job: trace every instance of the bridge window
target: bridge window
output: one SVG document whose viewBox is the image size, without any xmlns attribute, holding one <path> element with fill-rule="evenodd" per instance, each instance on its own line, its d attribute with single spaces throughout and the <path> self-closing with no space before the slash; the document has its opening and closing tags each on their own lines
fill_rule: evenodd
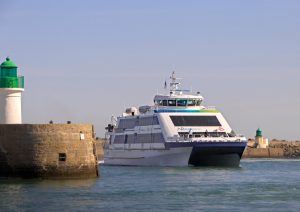
<svg viewBox="0 0 300 212">
<path fill-rule="evenodd" d="M 194 99 L 190 99 L 188 100 L 187 101 L 187 105 L 190 106 L 195 106 L 196 103 Z"/>
<path fill-rule="evenodd" d="M 154 103 L 157 105 L 162 106 L 168 106 L 168 101 L 166 100 L 158 100 Z"/>
<path fill-rule="evenodd" d="M 187 104 L 187 100 L 183 99 L 178 99 L 177 102 L 177 106 L 186 106 Z"/>
<path fill-rule="evenodd" d="M 159 100 L 155 101 L 155 104 L 160 105 L 158 106 L 162 106 L 162 101 L 164 100 Z"/>
<path fill-rule="evenodd" d="M 168 106 L 176 106 L 176 100 L 168 100 Z"/>
<path fill-rule="evenodd" d="M 199 99 L 188 99 L 187 101 L 187 105 L 190 106 L 200 106 L 201 102 L 201 100 Z"/>
<path fill-rule="evenodd" d="M 196 102 L 196 106 L 200 106 L 201 102 L 201 100 L 197 99 Z"/>
</svg>

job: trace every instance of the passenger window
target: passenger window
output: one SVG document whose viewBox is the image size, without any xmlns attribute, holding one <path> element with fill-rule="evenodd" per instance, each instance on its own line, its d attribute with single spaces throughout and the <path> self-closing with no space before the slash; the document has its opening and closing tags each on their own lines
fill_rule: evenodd
<svg viewBox="0 0 300 212">
<path fill-rule="evenodd" d="M 176 100 L 168 100 L 168 106 L 176 106 Z"/>
<path fill-rule="evenodd" d="M 168 104 L 167 100 L 163 100 L 163 106 L 168 106 Z"/>
<path fill-rule="evenodd" d="M 187 102 L 187 100 L 177 100 L 177 106 L 186 106 Z"/>
</svg>

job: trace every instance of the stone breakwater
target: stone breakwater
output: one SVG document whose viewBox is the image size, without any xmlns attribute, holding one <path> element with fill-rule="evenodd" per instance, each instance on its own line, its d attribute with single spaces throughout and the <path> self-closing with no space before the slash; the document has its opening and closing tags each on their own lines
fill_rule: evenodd
<svg viewBox="0 0 300 212">
<path fill-rule="evenodd" d="M 16 177 L 31 178 L 35 177 L 48 178 L 89 178 L 98 176 L 98 168 L 96 148 L 94 136 L 94 130 L 92 125 L 84 124 L 0 124 L 0 177 Z"/>
<path fill-rule="evenodd" d="M 253 139 L 249 139 L 248 141 L 248 145 L 243 154 L 243 158 L 300 158 L 300 141 L 294 141 L 278 140 L 274 139 L 270 141 L 269 146 L 268 148 L 255 148 L 257 147 L 254 140 Z"/>
</svg>

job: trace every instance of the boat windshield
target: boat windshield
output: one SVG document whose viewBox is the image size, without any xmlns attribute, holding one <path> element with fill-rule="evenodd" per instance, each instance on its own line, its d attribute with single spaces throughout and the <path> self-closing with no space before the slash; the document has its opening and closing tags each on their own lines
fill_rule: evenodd
<svg viewBox="0 0 300 212">
<path fill-rule="evenodd" d="M 168 106 L 176 106 L 176 100 L 168 100 Z"/>
<path fill-rule="evenodd" d="M 187 100 L 185 99 L 178 99 L 177 102 L 177 106 L 186 106 L 187 104 Z"/>
<path fill-rule="evenodd" d="M 201 102 L 201 100 L 197 99 L 190 99 L 189 101 L 188 99 L 187 105 L 190 106 L 200 106 Z"/>
<path fill-rule="evenodd" d="M 187 100 L 187 105 L 190 106 L 195 106 L 196 104 L 196 100 L 192 99 L 188 99 L 190 100 Z"/>
<path fill-rule="evenodd" d="M 170 100 L 171 99 L 167 100 L 159 100 L 155 101 L 156 105 L 161 106 L 178 106 L 182 107 L 191 106 L 200 106 L 201 102 L 201 100 L 199 99 L 174 99 Z"/>
</svg>

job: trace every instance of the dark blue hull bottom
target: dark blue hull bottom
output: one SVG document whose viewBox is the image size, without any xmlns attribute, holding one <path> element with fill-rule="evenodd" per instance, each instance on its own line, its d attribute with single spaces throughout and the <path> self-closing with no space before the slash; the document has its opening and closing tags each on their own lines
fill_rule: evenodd
<svg viewBox="0 0 300 212">
<path fill-rule="evenodd" d="M 195 166 L 209 166 L 232 167 L 237 167 L 239 166 L 242 155 L 247 143 L 245 142 L 215 142 L 191 143 L 173 143 L 167 146 L 173 147 L 188 146 L 193 146 L 193 148 L 189 160 L 188 164 Z"/>
<path fill-rule="evenodd" d="M 194 147 L 190 156 L 189 161 L 189 165 L 198 166 L 221 166 L 234 167 L 238 167 L 240 162 L 240 160 L 244 150 L 244 148 L 237 148 L 227 147 L 220 148 L 222 147 L 216 148 L 200 148 Z"/>
</svg>

